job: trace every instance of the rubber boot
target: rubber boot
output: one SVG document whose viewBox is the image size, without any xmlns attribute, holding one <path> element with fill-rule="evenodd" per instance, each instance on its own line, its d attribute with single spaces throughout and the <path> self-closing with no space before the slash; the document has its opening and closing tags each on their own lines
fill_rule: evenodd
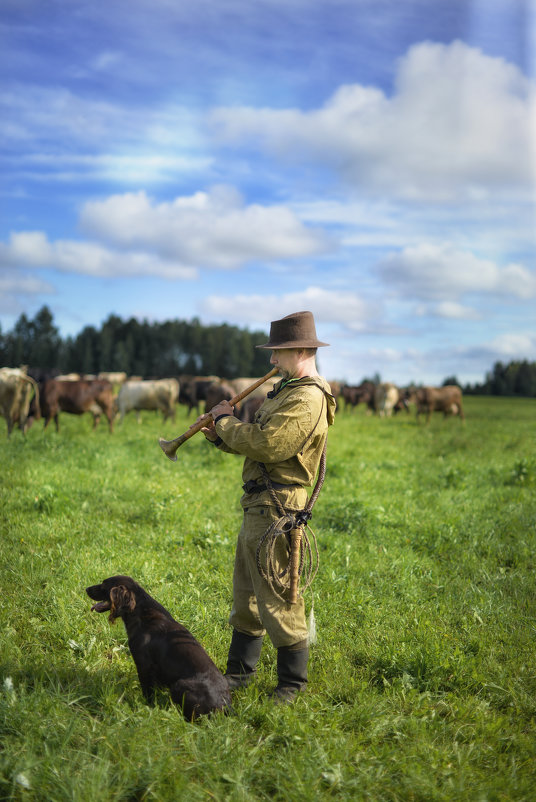
<svg viewBox="0 0 536 802">
<path fill-rule="evenodd" d="M 293 645 L 277 648 L 277 665 L 278 683 L 271 696 L 275 702 L 289 703 L 294 701 L 297 693 L 305 688 L 307 681 L 307 670 L 309 651 L 307 639 Z"/>
<path fill-rule="evenodd" d="M 233 629 L 232 637 L 228 655 L 228 660 L 225 675 L 229 688 L 234 689 L 247 686 L 255 678 L 257 665 L 261 652 L 263 640 L 263 636 L 252 636 Z"/>
</svg>

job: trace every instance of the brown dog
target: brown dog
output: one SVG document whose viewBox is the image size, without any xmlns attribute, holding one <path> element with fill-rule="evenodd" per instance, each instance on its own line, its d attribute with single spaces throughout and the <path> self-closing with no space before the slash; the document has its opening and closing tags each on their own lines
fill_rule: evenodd
<svg viewBox="0 0 536 802">
<path fill-rule="evenodd" d="M 113 623 L 118 616 L 123 620 L 127 634 L 129 647 L 134 660 L 144 696 L 148 704 L 153 702 L 156 687 L 168 687 L 174 702 L 180 706 L 187 721 L 219 709 L 229 712 L 231 703 L 230 692 L 225 678 L 201 645 L 185 627 L 173 619 L 171 614 L 130 577 L 119 575 L 104 580 L 101 584 L 88 587 L 85 591 L 91 599 L 97 602 L 91 609 L 100 613 L 110 610 L 109 620 Z"/>
</svg>

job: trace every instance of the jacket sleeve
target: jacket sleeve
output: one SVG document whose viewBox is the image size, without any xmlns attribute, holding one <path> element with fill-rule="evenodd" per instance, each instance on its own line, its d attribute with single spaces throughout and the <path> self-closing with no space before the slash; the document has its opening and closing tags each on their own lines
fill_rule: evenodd
<svg viewBox="0 0 536 802">
<path fill-rule="evenodd" d="M 228 448 L 256 461 L 274 463 L 286 460 L 297 455 L 307 440 L 317 419 L 319 410 L 314 417 L 314 410 L 316 406 L 310 394 L 302 391 L 301 393 L 291 393 L 265 422 L 246 424 L 231 416 L 220 419 L 216 425 L 216 431 Z"/>
</svg>

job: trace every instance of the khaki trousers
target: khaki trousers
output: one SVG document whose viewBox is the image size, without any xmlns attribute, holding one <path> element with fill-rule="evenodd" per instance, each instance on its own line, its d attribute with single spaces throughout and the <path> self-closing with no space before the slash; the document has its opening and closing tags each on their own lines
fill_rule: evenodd
<svg viewBox="0 0 536 802">
<path fill-rule="evenodd" d="M 237 541 L 233 579 L 233 604 L 229 621 L 232 626 L 239 631 L 257 637 L 268 633 L 274 647 L 289 646 L 306 639 L 308 635 L 305 614 L 304 600 L 300 597 L 294 605 L 282 600 L 272 592 L 268 583 L 260 574 L 257 567 L 256 553 L 258 544 L 269 526 L 280 517 L 276 509 L 270 506 L 257 506 L 244 509 L 243 523 Z M 288 565 L 289 553 L 286 538 L 282 535 L 277 540 L 274 558 L 279 572 Z"/>
</svg>

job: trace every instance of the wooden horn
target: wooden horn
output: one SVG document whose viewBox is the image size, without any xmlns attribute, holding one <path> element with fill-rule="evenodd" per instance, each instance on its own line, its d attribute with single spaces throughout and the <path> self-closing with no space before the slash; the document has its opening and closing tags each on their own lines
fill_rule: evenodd
<svg viewBox="0 0 536 802">
<path fill-rule="evenodd" d="M 178 437 L 171 440 L 167 440 L 160 438 L 158 442 L 164 453 L 171 461 L 177 461 L 176 450 L 185 442 L 207 425 L 213 421 L 210 412 L 205 414 L 184 433 Z M 265 382 L 277 374 L 279 369 L 274 367 L 270 372 L 237 395 L 229 400 L 229 404 L 233 406 L 237 404 Z"/>
</svg>

